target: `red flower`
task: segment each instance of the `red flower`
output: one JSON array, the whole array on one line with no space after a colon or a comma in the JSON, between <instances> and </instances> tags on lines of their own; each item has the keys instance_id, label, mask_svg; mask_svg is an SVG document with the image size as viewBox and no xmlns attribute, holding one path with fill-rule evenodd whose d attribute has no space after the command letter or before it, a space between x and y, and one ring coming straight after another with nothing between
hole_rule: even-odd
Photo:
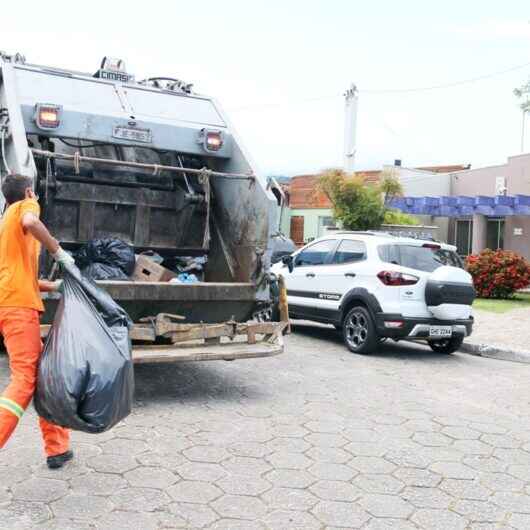
<instances>
[{"instance_id":1,"label":"red flower","mask_svg":"<svg viewBox=\"0 0 530 530\"><path fill-rule=\"evenodd\" d=\"M466 260L467 271L473 276L474 282L478 295L483 297L506 298L510 296L516 291L530 285L530 264L522 257L513 252L500 250L494 251L487 249L478 254L469 256Z\"/></svg>"}]
</instances>

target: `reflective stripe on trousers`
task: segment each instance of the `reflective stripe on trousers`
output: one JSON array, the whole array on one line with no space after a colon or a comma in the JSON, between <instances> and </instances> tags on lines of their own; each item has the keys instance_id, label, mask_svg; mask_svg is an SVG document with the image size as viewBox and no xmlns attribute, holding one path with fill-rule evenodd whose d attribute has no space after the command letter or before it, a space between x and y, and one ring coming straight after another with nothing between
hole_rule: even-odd
<instances>
[{"instance_id":1,"label":"reflective stripe on trousers","mask_svg":"<svg viewBox=\"0 0 530 530\"><path fill-rule=\"evenodd\" d=\"M35 391L38 364L42 349L40 334L39 314L36 310L21 308L0 308L0 332L3 336L5 345L9 358L11 377L10 383L0 397L0 448L4 446L10 437L31 400ZM46 456L54 456L66 452L69 448L69 431L39 418L39 422L44 442Z\"/></svg>"}]
</instances>

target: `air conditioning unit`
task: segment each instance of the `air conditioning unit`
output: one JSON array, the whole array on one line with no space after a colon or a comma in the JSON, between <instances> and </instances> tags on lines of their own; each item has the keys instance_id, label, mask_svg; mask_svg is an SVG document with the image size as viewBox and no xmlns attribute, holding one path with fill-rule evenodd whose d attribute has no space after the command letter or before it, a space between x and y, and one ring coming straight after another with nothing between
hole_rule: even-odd
<instances>
[{"instance_id":1,"label":"air conditioning unit","mask_svg":"<svg viewBox=\"0 0 530 530\"><path fill-rule=\"evenodd\" d=\"M506 177L496 177L495 186L495 195L507 195Z\"/></svg>"}]
</instances>

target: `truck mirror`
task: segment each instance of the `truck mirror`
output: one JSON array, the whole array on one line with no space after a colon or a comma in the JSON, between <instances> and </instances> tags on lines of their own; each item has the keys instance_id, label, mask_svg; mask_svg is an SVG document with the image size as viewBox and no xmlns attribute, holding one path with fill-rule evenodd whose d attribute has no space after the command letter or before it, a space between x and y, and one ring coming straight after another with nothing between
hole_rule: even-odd
<instances>
[{"instance_id":1,"label":"truck mirror","mask_svg":"<svg viewBox=\"0 0 530 530\"><path fill-rule=\"evenodd\" d=\"M294 266L294 260L292 255L285 255L287 256L283 256L282 261L288 267L289 271L289 272L293 272Z\"/></svg>"}]
</instances>

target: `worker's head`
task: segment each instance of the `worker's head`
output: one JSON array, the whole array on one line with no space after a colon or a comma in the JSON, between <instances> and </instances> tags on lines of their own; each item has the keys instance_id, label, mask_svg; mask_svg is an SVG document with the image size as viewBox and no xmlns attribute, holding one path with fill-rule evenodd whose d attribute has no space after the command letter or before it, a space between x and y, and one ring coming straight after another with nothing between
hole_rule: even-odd
<instances>
[{"instance_id":1,"label":"worker's head","mask_svg":"<svg viewBox=\"0 0 530 530\"><path fill-rule=\"evenodd\" d=\"M32 178L23 175L12 173L4 177L1 188L3 194L8 205L9 205L27 198L35 198L35 195L33 191L33 182Z\"/></svg>"}]
</instances>

